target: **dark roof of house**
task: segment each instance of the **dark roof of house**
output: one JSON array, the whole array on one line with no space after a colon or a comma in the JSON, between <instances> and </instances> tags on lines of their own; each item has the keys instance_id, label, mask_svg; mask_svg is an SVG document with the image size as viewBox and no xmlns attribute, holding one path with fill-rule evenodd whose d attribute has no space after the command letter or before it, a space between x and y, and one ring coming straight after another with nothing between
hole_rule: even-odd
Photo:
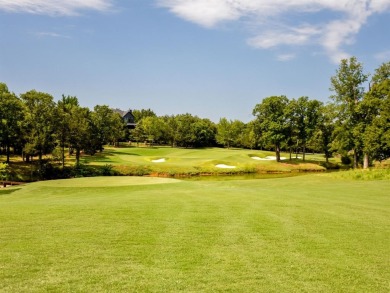
<instances>
[{"instance_id":1,"label":"dark roof of house","mask_svg":"<svg viewBox=\"0 0 390 293\"><path fill-rule=\"evenodd\" d=\"M134 115L133 115L131 110L129 110L124 116L123 114L123 118L126 123L135 123L135 119Z\"/></svg>"}]
</instances>

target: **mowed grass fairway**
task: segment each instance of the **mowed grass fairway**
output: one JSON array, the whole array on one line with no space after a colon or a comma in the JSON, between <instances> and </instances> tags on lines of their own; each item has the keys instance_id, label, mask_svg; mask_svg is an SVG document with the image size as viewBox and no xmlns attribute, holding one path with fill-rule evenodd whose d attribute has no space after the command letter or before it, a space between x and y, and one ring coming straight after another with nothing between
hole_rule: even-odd
<instances>
[{"instance_id":1,"label":"mowed grass fairway","mask_svg":"<svg viewBox=\"0 0 390 293\"><path fill-rule=\"evenodd\" d=\"M190 181L162 178L117 177L89 178L41 182L0 190L0 292L7 292L226 292L390 292L390 227L389 208L390 182L385 180L375 181L356 181L331 178L327 173L286 178L256 180Z\"/></svg>"},{"instance_id":2,"label":"mowed grass fairway","mask_svg":"<svg viewBox=\"0 0 390 293\"><path fill-rule=\"evenodd\" d=\"M281 153L285 159L282 163L278 163L274 160L264 160L268 156L275 156L275 152L239 149L208 148L198 149L192 149L165 147L123 147L117 148L111 147L107 147L104 151L93 156L83 156L82 161L89 164L99 166L108 164L113 166L115 170L119 170L121 174L125 174L129 171L133 176L136 170L143 170L144 174L189 175L208 173L216 174L219 173L252 173L306 171L325 171L324 167L319 166L318 162L325 162L323 155L318 155L306 154L306 163L299 159L295 159L295 154L293 154L293 158L290 162L288 153ZM234 166L234 169L225 170L215 167L219 164L225 164L229 166ZM261 158L262 160L255 160L253 157ZM332 159L333 162L337 159Z\"/></svg>"}]
</instances>

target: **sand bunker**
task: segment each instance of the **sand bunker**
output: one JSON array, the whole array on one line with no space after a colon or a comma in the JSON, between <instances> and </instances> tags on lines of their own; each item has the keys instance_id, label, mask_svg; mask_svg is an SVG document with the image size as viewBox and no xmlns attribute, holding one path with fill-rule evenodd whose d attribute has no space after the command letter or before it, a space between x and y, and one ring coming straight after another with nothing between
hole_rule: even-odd
<instances>
[{"instance_id":1,"label":"sand bunker","mask_svg":"<svg viewBox=\"0 0 390 293\"><path fill-rule=\"evenodd\" d=\"M223 164L218 164L214 167L220 168L231 169L236 168L236 166L231 166Z\"/></svg>"},{"instance_id":2,"label":"sand bunker","mask_svg":"<svg viewBox=\"0 0 390 293\"><path fill-rule=\"evenodd\" d=\"M156 163L161 163L166 161L166 159L165 158L161 158L161 159L152 160L151 162Z\"/></svg>"},{"instance_id":3,"label":"sand bunker","mask_svg":"<svg viewBox=\"0 0 390 293\"><path fill-rule=\"evenodd\" d=\"M255 156L250 158L253 158L251 159L258 160L276 160L276 156L268 156L264 158L260 158L260 157ZM286 157L280 157L281 160L286 160Z\"/></svg>"}]
</instances>

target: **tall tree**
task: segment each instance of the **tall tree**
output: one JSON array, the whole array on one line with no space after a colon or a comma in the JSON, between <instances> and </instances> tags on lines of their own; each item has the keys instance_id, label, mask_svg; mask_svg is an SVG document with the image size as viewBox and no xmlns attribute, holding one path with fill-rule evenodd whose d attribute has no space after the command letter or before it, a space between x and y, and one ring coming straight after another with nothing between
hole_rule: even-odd
<instances>
[{"instance_id":1,"label":"tall tree","mask_svg":"<svg viewBox=\"0 0 390 293\"><path fill-rule=\"evenodd\" d=\"M21 95L21 99L24 103L26 108L25 123L24 127L26 143L24 150L27 156L31 156L38 155L40 163L42 159L43 154L50 153L54 146L55 118L55 104L52 96L46 93L45 93L32 90Z\"/></svg>"},{"instance_id":2,"label":"tall tree","mask_svg":"<svg viewBox=\"0 0 390 293\"><path fill-rule=\"evenodd\" d=\"M316 128L319 119L320 113L321 102L315 100L311 100L307 97L300 97L299 99L290 101L290 105L292 105L292 118L297 131L297 138L302 148L303 160L305 162L305 157L307 141L311 138Z\"/></svg>"},{"instance_id":3,"label":"tall tree","mask_svg":"<svg viewBox=\"0 0 390 293\"><path fill-rule=\"evenodd\" d=\"M334 122L335 112L334 107L331 103L327 105L321 105L319 112L318 121L315 128L312 136L309 140L308 144L314 149L324 153L326 161L326 163L329 163L329 159L332 154L331 150L331 146L334 128Z\"/></svg>"},{"instance_id":4,"label":"tall tree","mask_svg":"<svg viewBox=\"0 0 390 293\"><path fill-rule=\"evenodd\" d=\"M223 145L225 147L230 148L233 141L232 124L234 122L223 117L222 119L221 117L217 125L217 132L216 139L218 143Z\"/></svg>"},{"instance_id":5,"label":"tall tree","mask_svg":"<svg viewBox=\"0 0 390 293\"><path fill-rule=\"evenodd\" d=\"M81 107L77 104L73 104L69 109L69 113L72 118L69 122L68 126L69 128L69 132L68 141L70 149L75 150L76 161L76 165L79 165L81 152L83 150L90 154L94 154L97 148L96 145L97 144L95 139L97 132L92 122L91 111L87 108Z\"/></svg>"},{"instance_id":6,"label":"tall tree","mask_svg":"<svg viewBox=\"0 0 390 293\"><path fill-rule=\"evenodd\" d=\"M261 103L256 105L253 111L253 115L257 117L261 132L263 137L274 145L276 156L276 161L280 163L281 144L286 141L288 129L288 122L286 118L286 109L289 101L286 96L272 96L264 99Z\"/></svg>"},{"instance_id":7,"label":"tall tree","mask_svg":"<svg viewBox=\"0 0 390 293\"><path fill-rule=\"evenodd\" d=\"M5 83L0 83L0 147L5 147L6 157L6 162L9 163L10 161L10 153L11 147L15 147L15 143L21 135L21 128L22 122L24 118L24 108L22 103L18 97L13 93L9 92L8 88Z\"/></svg>"},{"instance_id":8,"label":"tall tree","mask_svg":"<svg viewBox=\"0 0 390 293\"><path fill-rule=\"evenodd\" d=\"M137 127L141 128L146 140L148 141L150 145L152 145L160 140L162 133L161 123L159 118L154 116L147 116L142 119L138 123Z\"/></svg>"},{"instance_id":9,"label":"tall tree","mask_svg":"<svg viewBox=\"0 0 390 293\"><path fill-rule=\"evenodd\" d=\"M356 57L350 57L352 58L342 60L339 67L335 75L331 77L331 90L336 93L330 97L333 99L338 114L336 128L335 132L337 141L336 144L340 151L345 153L351 150L353 151L354 159L354 168L357 168L360 155L362 151L362 129L364 125L362 116L359 110L359 103L363 100L364 90L363 84L368 80L368 74L363 73L363 65L357 61Z\"/></svg>"},{"instance_id":10,"label":"tall tree","mask_svg":"<svg viewBox=\"0 0 390 293\"><path fill-rule=\"evenodd\" d=\"M66 145L69 145L71 138L72 134L74 135L75 132L72 126L75 125L75 122L78 117L74 115L74 108L80 107L79 105L77 97L69 96L62 95L62 99L57 102L57 109L56 113L57 121L57 126L56 130L57 136L61 150L61 160L62 166L64 169L65 161L65 149Z\"/></svg>"},{"instance_id":11,"label":"tall tree","mask_svg":"<svg viewBox=\"0 0 390 293\"><path fill-rule=\"evenodd\" d=\"M364 129L363 139L364 163L364 168L369 167L369 157L372 160L383 160L390 157L390 62L382 64L375 72L370 83L370 89L366 94L360 106L360 110L363 116L366 126Z\"/></svg>"},{"instance_id":12,"label":"tall tree","mask_svg":"<svg viewBox=\"0 0 390 293\"><path fill-rule=\"evenodd\" d=\"M180 114L176 116L177 128L177 144L178 146L187 147L191 147L193 146L195 141L196 141L196 136L193 130L192 125L192 124L196 122L198 118L188 113L184 114Z\"/></svg>"},{"instance_id":13,"label":"tall tree","mask_svg":"<svg viewBox=\"0 0 390 293\"><path fill-rule=\"evenodd\" d=\"M215 144L216 127L215 125L211 120L198 118L192 125L191 130L194 133L195 139L193 146L196 147L204 147L211 146Z\"/></svg>"},{"instance_id":14,"label":"tall tree","mask_svg":"<svg viewBox=\"0 0 390 293\"><path fill-rule=\"evenodd\" d=\"M245 126L243 138L242 144L243 142L243 147L251 149L253 149L257 147L261 135L261 131L259 131L259 127L257 122L258 121L254 120L246 124Z\"/></svg>"},{"instance_id":15,"label":"tall tree","mask_svg":"<svg viewBox=\"0 0 390 293\"><path fill-rule=\"evenodd\" d=\"M91 129L95 134L94 140L95 149L101 151L103 150L103 145L110 143L116 144L120 138L124 135L124 128L125 126L120 114L115 112L106 105L96 105L93 112L91 116L93 125Z\"/></svg>"}]
</instances>

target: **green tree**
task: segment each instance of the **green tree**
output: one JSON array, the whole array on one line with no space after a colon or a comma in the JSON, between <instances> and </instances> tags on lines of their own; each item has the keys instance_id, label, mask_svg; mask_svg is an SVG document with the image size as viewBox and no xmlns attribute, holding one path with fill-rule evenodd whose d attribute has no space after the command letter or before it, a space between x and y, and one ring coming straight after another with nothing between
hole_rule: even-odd
<instances>
[{"instance_id":1,"label":"green tree","mask_svg":"<svg viewBox=\"0 0 390 293\"><path fill-rule=\"evenodd\" d=\"M179 138L178 125L178 120L176 116L172 115L170 116L167 115L160 118L164 121L164 136L167 142L168 143L173 147L175 147Z\"/></svg>"},{"instance_id":2,"label":"green tree","mask_svg":"<svg viewBox=\"0 0 390 293\"><path fill-rule=\"evenodd\" d=\"M132 115L133 113L135 123L136 123L140 122L143 118L150 117L157 117L157 116L154 111L149 108L150 109L146 109L136 110L138 109L132 110Z\"/></svg>"},{"instance_id":3,"label":"green tree","mask_svg":"<svg viewBox=\"0 0 390 293\"><path fill-rule=\"evenodd\" d=\"M293 120L293 124L296 129L296 137L301 147L302 147L303 161L305 161L305 157L307 141L312 137L317 125L320 115L320 108L322 103L316 100L311 100L307 97L300 97L299 99L290 101L291 113L292 114L291 119Z\"/></svg>"},{"instance_id":4,"label":"green tree","mask_svg":"<svg viewBox=\"0 0 390 293\"><path fill-rule=\"evenodd\" d=\"M192 147L194 144L196 140L196 135L193 130L192 124L196 122L198 118L191 115L191 114L187 113L185 114L180 114L175 117L177 125L177 138L176 142L178 146L185 147Z\"/></svg>"},{"instance_id":5,"label":"green tree","mask_svg":"<svg viewBox=\"0 0 390 293\"><path fill-rule=\"evenodd\" d=\"M19 98L13 93L9 92L9 91L5 83L0 83L0 147L5 148L6 158L6 162L9 163L10 161L10 153L11 147L15 148L15 144L19 139L21 135L21 128L24 117L24 109L23 104Z\"/></svg>"},{"instance_id":6,"label":"green tree","mask_svg":"<svg viewBox=\"0 0 390 293\"><path fill-rule=\"evenodd\" d=\"M333 136L334 128L334 121L335 113L334 106L331 104L327 105L320 105L319 112L318 121L314 130L312 137L309 139L308 144L313 149L324 153L327 163L329 163L329 159L332 155L331 146Z\"/></svg>"},{"instance_id":7,"label":"green tree","mask_svg":"<svg viewBox=\"0 0 390 293\"><path fill-rule=\"evenodd\" d=\"M202 119L198 118L192 125L191 130L195 136L195 140L193 144L194 147L205 147L213 145L215 142L216 131L216 127L215 125L211 120L207 119Z\"/></svg>"},{"instance_id":8,"label":"green tree","mask_svg":"<svg viewBox=\"0 0 390 293\"><path fill-rule=\"evenodd\" d=\"M261 133L263 138L273 144L275 149L276 157L276 161L280 163L281 144L286 141L288 131L289 127L288 120L286 116L286 109L288 105L289 101L286 96L272 96L264 99L261 103L256 105L253 111L253 115L257 117L257 120L259 124Z\"/></svg>"},{"instance_id":9,"label":"green tree","mask_svg":"<svg viewBox=\"0 0 390 293\"><path fill-rule=\"evenodd\" d=\"M33 90L32 90L21 95L21 100L24 102L25 106L24 132L26 143L24 150L27 156L27 161L29 156L38 155L40 163L41 163L43 155L51 152L54 147L54 135L56 126L55 111L56 106L51 95Z\"/></svg>"},{"instance_id":10,"label":"green tree","mask_svg":"<svg viewBox=\"0 0 390 293\"><path fill-rule=\"evenodd\" d=\"M61 160L62 168L64 168L65 162L65 147L70 144L71 136L76 131L70 127L75 124L75 121L79 118L73 114L73 108L79 107L79 105L77 97L69 96L62 95L62 99L57 102L57 112L56 110L57 124L56 122L57 127L56 129L57 137L61 151Z\"/></svg>"},{"instance_id":11,"label":"green tree","mask_svg":"<svg viewBox=\"0 0 390 293\"><path fill-rule=\"evenodd\" d=\"M243 147L250 149L253 149L257 147L261 136L261 131L259 130L259 126L256 120L253 120L246 124L244 130L242 142Z\"/></svg>"},{"instance_id":12,"label":"green tree","mask_svg":"<svg viewBox=\"0 0 390 293\"><path fill-rule=\"evenodd\" d=\"M354 168L358 167L359 156L362 152L362 134L364 131L364 120L359 109L359 105L363 98L364 92L363 84L367 81L368 75L363 72L363 67L361 63L360 64L354 56L349 59L343 59L335 75L331 77L331 90L336 93L330 97L333 99L338 114L336 123L334 148L335 147L342 153L346 153L351 150L353 151L354 159Z\"/></svg>"},{"instance_id":13,"label":"green tree","mask_svg":"<svg viewBox=\"0 0 390 293\"><path fill-rule=\"evenodd\" d=\"M390 157L390 62L382 64L375 72L370 83L370 89L366 94L360 106L360 110L366 124L364 131L363 138L364 164L364 168L367 168L369 164L369 158L380 161Z\"/></svg>"},{"instance_id":14,"label":"green tree","mask_svg":"<svg viewBox=\"0 0 390 293\"><path fill-rule=\"evenodd\" d=\"M96 105L93 112L91 114L91 119L92 124L90 130L94 135L93 140L91 144L91 152L95 147L95 150L102 151L105 144L111 143L117 145L120 138L124 136L124 130L125 126L122 118L119 113L115 112L106 105Z\"/></svg>"},{"instance_id":15,"label":"green tree","mask_svg":"<svg viewBox=\"0 0 390 293\"><path fill-rule=\"evenodd\" d=\"M71 118L68 122L68 126L69 134L67 140L70 150L75 151L76 165L79 165L80 161L81 151L84 150L88 153L93 155L96 150L95 137L96 132L92 123L91 111L87 108L78 106L78 104L72 103L69 107L68 111Z\"/></svg>"},{"instance_id":16,"label":"green tree","mask_svg":"<svg viewBox=\"0 0 390 293\"><path fill-rule=\"evenodd\" d=\"M6 163L0 163L0 178L3 182L4 185L4 181L8 180L9 172L9 165Z\"/></svg>"},{"instance_id":17,"label":"green tree","mask_svg":"<svg viewBox=\"0 0 390 293\"><path fill-rule=\"evenodd\" d=\"M159 118L155 116L146 116L139 121L139 125L136 126L141 128L145 138L149 143L151 145L152 145L156 142L160 141L162 135L162 131L161 122Z\"/></svg>"},{"instance_id":18,"label":"green tree","mask_svg":"<svg viewBox=\"0 0 390 293\"><path fill-rule=\"evenodd\" d=\"M230 148L233 141L232 126L232 121L227 119L225 117L221 118L220 119L216 127L217 127L216 141L220 144L221 144L225 147Z\"/></svg>"}]
</instances>

